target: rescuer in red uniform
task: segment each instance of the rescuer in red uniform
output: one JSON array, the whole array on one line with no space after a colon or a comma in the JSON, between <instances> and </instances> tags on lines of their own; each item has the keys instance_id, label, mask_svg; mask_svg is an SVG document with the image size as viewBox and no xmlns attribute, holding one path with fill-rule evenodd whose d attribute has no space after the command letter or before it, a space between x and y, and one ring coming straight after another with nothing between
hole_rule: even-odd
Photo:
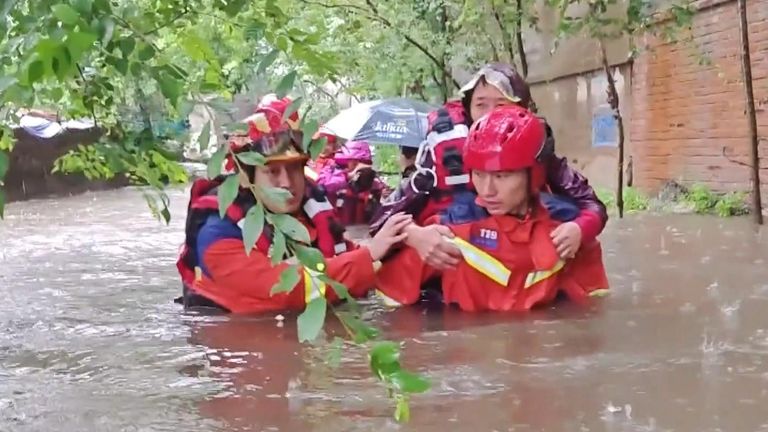
<instances>
[{"instance_id":1,"label":"rescuer in red uniform","mask_svg":"<svg viewBox=\"0 0 768 432\"><path fill-rule=\"evenodd\" d=\"M540 201L540 194L545 187L545 167L540 159L546 136L545 126L529 110L516 106L498 107L473 125L464 149L463 160L471 174L472 184L477 193L476 202L487 214L473 222L447 226L451 231L445 238L461 251L462 258L455 268L439 270L423 262L414 248L405 248L386 261L377 276L379 291L387 301L397 304L411 304L418 301L422 284L440 276L444 302L457 304L462 310L524 311L552 301L561 289L573 300L585 300L591 293L608 288L600 245L596 239L583 245L573 258L564 260L558 252L549 233L562 222L554 221ZM429 222L438 223L439 216Z\"/></svg>"}]
</instances>

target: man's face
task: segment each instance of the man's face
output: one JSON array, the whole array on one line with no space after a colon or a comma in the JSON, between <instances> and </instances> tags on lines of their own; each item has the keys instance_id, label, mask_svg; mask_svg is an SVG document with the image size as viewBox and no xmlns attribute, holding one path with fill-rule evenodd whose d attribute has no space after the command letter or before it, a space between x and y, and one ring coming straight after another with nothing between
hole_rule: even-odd
<instances>
[{"instance_id":1,"label":"man's face","mask_svg":"<svg viewBox=\"0 0 768 432\"><path fill-rule=\"evenodd\" d=\"M492 85L487 84L485 81L480 81L473 91L470 103L470 115L473 123L498 106L509 105L513 104L500 90Z\"/></svg>"},{"instance_id":2,"label":"man's face","mask_svg":"<svg viewBox=\"0 0 768 432\"><path fill-rule=\"evenodd\" d=\"M257 166L255 170L254 182L257 186L266 187L281 188L290 192L291 196L285 203L275 202L266 197L263 193L258 192L259 198L264 204L267 209L275 213L294 213L299 210L304 195L305 187L304 166L305 162L302 160L295 160L293 161L273 161L264 166Z\"/></svg>"},{"instance_id":3,"label":"man's face","mask_svg":"<svg viewBox=\"0 0 768 432\"><path fill-rule=\"evenodd\" d=\"M478 203L492 215L516 214L527 210L527 204L529 196L528 189L528 177L527 170L505 171L493 171L495 172L472 170L472 181L479 198Z\"/></svg>"}]
</instances>

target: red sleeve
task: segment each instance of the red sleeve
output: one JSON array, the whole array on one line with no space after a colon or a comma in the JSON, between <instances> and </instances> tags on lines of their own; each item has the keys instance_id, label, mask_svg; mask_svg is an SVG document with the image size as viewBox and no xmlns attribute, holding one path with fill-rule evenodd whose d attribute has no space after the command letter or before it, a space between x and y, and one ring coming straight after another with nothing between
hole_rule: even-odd
<instances>
[{"instance_id":1,"label":"red sleeve","mask_svg":"<svg viewBox=\"0 0 768 432\"><path fill-rule=\"evenodd\" d=\"M377 273L376 288L388 298L402 305L414 304L419 300L422 284L439 273L438 271L423 262L415 249L408 247L400 251L388 261L384 263Z\"/></svg>"},{"instance_id":2,"label":"red sleeve","mask_svg":"<svg viewBox=\"0 0 768 432\"><path fill-rule=\"evenodd\" d=\"M579 216L573 221L581 228L582 236L581 244L583 245L591 243L600 233L604 227L602 219L600 215L590 210L581 210Z\"/></svg>"},{"instance_id":3,"label":"red sleeve","mask_svg":"<svg viewBox=\"0 0 768 432\"><path fill-rule=\"evenodd\" d=\"M272 267L269 257L255 250L249 255L245 254L242 241L237 239L227 239L216 242L208 248L203 259L209 274L215 285L234 292L247 303L269 302L271 309L283 308L300 309L305 305L305 278L303 267L298 267L301 273L299 282L291 292L271 295L271 288L278 282L281 273L289 264L284 262ZM326 272L329 277L346 285L353 296L364 296L375 283L375 275L372 259L367 248L363 247L326 259L327 267ZM328 287L325 295L331 302L338 299L333 289ZM239 312L236 307L225 305L234 312Z\"/></svg>"}]
</instances>

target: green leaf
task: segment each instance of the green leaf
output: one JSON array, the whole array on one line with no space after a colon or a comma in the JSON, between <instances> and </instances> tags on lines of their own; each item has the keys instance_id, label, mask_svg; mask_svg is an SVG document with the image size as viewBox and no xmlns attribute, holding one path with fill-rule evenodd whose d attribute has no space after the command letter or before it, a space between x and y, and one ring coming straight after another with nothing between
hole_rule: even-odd
<instances>
[{"instance_id":1,"label":"green leaf","mask_svg":"<svg viewBox=\"0 0 768 432\"><path fill-rule=\"evenodd\" d=\"M178 100L182 93L182 83L179 81L169 76L164 73L160 73L158 79L159 83L162 94L175 106Z\"/></svg>"},{"instance_id":2,"label":"green leaf","mask_svg":"<svg viewBox=\"0 0 768 432\"><path fill-rule=\"evenodd\" d=\"M94 3L95 9L107 13L111 13L111 9L110 0L95 0Z\"/></svg>"},{"instance_id":3,"label":"green leaf","mask_svg":"<svg viewBox=\"0 0 768 432\"><path fill-rule=\"evenodd\" d=\"M269 67L274 63L281 51L275 49L269 53L261 60L257 69L257 74L262 75L266 70Z\"/></svg>"},{"instance_id":4,"label":"green leaf","mask_svg":"<svg viewBox=\"0 0 768 432\"><path fill-rule=\"evenodd\" d=\"M287 250L286 243L286 239L284 234L279 231L275 231L273 234L272 244L269 251L269 255L271 260L272 265L276 265L281 262L284 258Z\"/></svg>"},{"instance_id":5,"label":"green leaf","mask_svg":"<svg viewBox=\"0 0 768 432\"><path fill-rule=\"evenodd\" d=\"M283 77L279 83L276 88L276 94L278 98L282 98L292 91L297 75L297 71L292 71Z\"/></svg>"},{"instance_id":6,"label":"green leaf","mask_svg":"<svg viewBox=\"0 0 768 432\"><path fill-rule=\"evenodd\" d=\"M312 141L309 146L308 151L311 159L316 159L325 147L327 143L327 137L322 137Z\"/></svg>"},{"instance_id":7,"label":"green leaf","mask_svg":"<svg viewBox=\"0 0 768 432\"><path fill-rule=\"evenodd\" d=\"M207 167L207 175L209 179L213 179L221 174L223 162L228 152L226 146L222 145L211 157L208 162Z\"/></svg>"},{"instance_id":8,"label":"green leaf","mask_svg":"<svg viewBox=\"0 0 768 432\"><path fill-rule=\"evenodd\" d=\"M1 77L0 78L0 94L6 90L8 88L16 84L18 80L14 77L10 76L3 76Z\"/></svg>"},{"instance_id":9,"label":"green leaf","mask_svg":"<svg viewBox=\"0 0 768 432\"><path fill-rule=\"evenodd\" d=\"M227 4L224 8L225 13L230 17L235 17L243 8L247 0L227 0Z\"/></svg>"},{"instance_id":10,"label":"green leaf","mask_svg":"<svg viewBox=\"0 0 768 432\"><path fill-rule=\"evenodd\" d=\"M118 45L124 58L128 58L135 49L136 42L134 38L128 37L119 41Z\"/></svg>"},{"instance_id":11,"label":"green leaf","mask_svg":"<svg viewBox=\"0 0 768 432\"><path fill-rule=\"evenodd\" d=\"M56 75L60 80L65 80L70 74L73 66L71 56L66 46L60 45L55 55L51 59L51 65L52 69Z\"/></svg>"},{"instance_id":12,"label":"green leaf","mask_svg":"<svg viewBox=\"0 0 768 432\"><path fill-rule=\"evenodd\" d=\"M297 265L290 265L281 272L278 282L274 285L272 287L269 294L272 295L291 292L301 280L301 274Z\"/></svg>"},{"instance_id":13,"label":"green leaf","mask_svg":"<svg viewBox=\"0 0 768 432\"><path fill-rule=\"evenodd\" d=\"M27 71L27 75L29 83L33 84L40 81L43 77L45 73L45 66L43 62L39 60L34 60L29 66Z\"/></svg>"},{"instance_id":14,"label":"green leaf","mask_svg":"<svg viewBox=\"0 0 768 432\"><path fill-rule=\"evenodd\" d=\"M207 121L198 137L198 141L199 149L201 152L207 149L210 139L211 125L211 121Z\"/></svg>"},{"instance_id":15,"label":"green leaf","mask_svg":"<svg viewBox=\"0 0 768 432\"><path fill-rule=\"evenodd\" d=\"M297 323L298 325L298 336L300 342L312 341L316 339L322 329L325 319L327 307L327 303L325 297L320 297L314 299L307 304L305 310L299 315Z\"/></svg>"},{"instance_id":16,"label":"green leaf","mask_svg":"<svg viewBox=\"0 0 768 432\"><path fill-rule=\"evenodd\" d=\"M332 287L336 293L340 298L345 299L349 301L355 301L350 295L347 287L343 284L330 278L325 275L322 276L324 282Z\"/></svg>"},{"instance_id":17,"label":"green leaf","mask_svg":"<svg viewBox=\"0 0 768 432\"><path fill-rule=\"evenodd\" d=\"M250 151L252 152L243 152L236 155L238 159L244 164L254 166L262 166L266 164L266 160L264 156L260 153Z\"/></svg>"},{"instance_id":18,"label":"green leaf","mask_svg":"<svg viewBox=\"0 0 768 432\"><path fill-rule=\"evenodd\" d=\"M249 255L261 235L263 231L265 217L263 204L261 202L257 202L257 204L251 207L245 216L243 230L243 238L246 254Z\"/></svg>"},{"instance_id":19,"label":"green leaf","mask_svg":"<svg viewBox=\"0 0 768 432\"><path fill-rule=\"evenodd\" d=\"M54 102L58 102L59 101L63 98L64 94L64 92L61 87L57 86L51 90L51 98Z\"/></svg>"},{"instance_id":20,"label":"green leaf","mask_svg":"<svg viewBox=\"0 0 768 432\"><path fill-rule=\"evenodd\" d=\"M153 58L155 54L155 49L150 45L145 45L138 53L138 59L141 61L147 61Z\"/></svg>"},{"instance_id":21,"label":"green leaf","mask_svg":"<svg viewBox=\"0 0 768 432\"><path fill-rule=\"evenodd\" d=\"M281 205L285 203L292 196L290 192L283 188L265 187L261 187L261 189L264 194L266 199L271 202Z\"/></svg>"},{"instance_id":22,"label":"green leaf","mask_svg":"<svg viewBox=\"0 0 768 432\"><path fill-rule=\"evenodd\" d=\"M394 342L388 341L383 341L375 345L371 350L369 354L370 358L370 365L371 369L378 378L382 380L387 376L401 369L399 361L400 355L400 350L399 345Z\"/></svg>"},{"instance_id":23,"label":"green leaf","mask_svg":"<svg viewBox=\"0 0 768 432\"><path fill-rule=\"evenodd\" d=\"M160 211L157 204L157 200L156 196L145 192L143 196L149 208L151 213L155 218L159 220L162 216L161 217Z\"/></svg>"},{"instance_id":24,"label":"green leaf","mask_svg":"<svg viewBox=\"0 0 768 432\"><path fill-rule=\"evenodd\" d=\"M396 421L403 423L407 423L410 419L410 408L408 398L403 396L396 397L396 407L394 415Z\"/></svg>"},{"instance_id":25,"label":"green leaf","mask_svg":"<svg viewBox=\"0 0 768 432\"><path fill-rule=\"evenodd\" d=\"M354 342L360 344L373 340L379 337L380 333L377 329L366 324L352 313L346 312L336 312L337 316L345 325L348 328L352 331Z\"/></svg>"},{"instance_id":26,"label":"green leaf","mask_svg":"<svg viewBox=\"0 0 768 432\"><path fill-rule=\"evenodd\" d=\"M78 22L79 17L79 13L70 6L66 4L58 4L51 7L51 9L55 17L65 24L73 25Z\"/></svg>"},{"instance_id":27,"label":"green leaf","mask_svg":"<svg viewBox=\"0 0 768 432\"><path fill-rule=\"evenodd\" d=\"M0 130L0 150L12 150L14 142L14 138L12 133L10 129L4 128Z\"/></svg>"},{"instance_id":28,"label":"green leaf","mask_svg":"<svg viewBox=\"0 0 768 432\"><path fill-rule=\"evenodd\" d=\"M77 62L82 58L83 54L93 48L98 36L90 32L74 31L68 35L65 43L69 49L73 62Z\"/></svg>"},{"instance_id":29,"label":"green leaf","mask_svg":"<svg viewBox=\"0 0 768 432\"><path fill-rule=\"evenodd\" d=\"M317 120L313 119L306 122L302 128L303 139L302 142L303 149L308 150L312 141L313 137L319 129L319 125Z\"/></svg>"},{"instance_id":30,"label":"green leaf","mask_svg":"<svg viewBox=\"0 0 768 432\"><path fill-rule=\"evenodd\" d=\"M230 175L226 179L218 189L217 194L219 205L219 214L221 218L224 218L229 207L234 201L238 194L239 188L239 179L237 175Z\"/></svg>"},{"instance_id":31,"label":"green leaf","mask_svg":"<svg viewBox=\"0 0 768 432\"><path fill-rule=\"evenodd\" d=\"M295 240L307 244L311 243L309 233L305 225L289 214L271 214L270 218L275 227L289 237Z\"/></svg>"},{"instance_id":32,"label":"green leaf","mask_svg":"<svg viewBox=\"0 0 768 432\"><path fill-rule=\"evenodd\" d=\"M132 62L130 65L130 71L133 76L137 78L141 77L142 71L142 66L140 63L136 62Z\"/></svg>"},{"instance_id":33,"label":"green leaf","mask_svg":"<svg viewBox=\"0 0 768 432\"><path fill-rule=\"evenodd\" d=\"M166 224L167 225L170 223L171 219L171 214L169 209L166 205L161 211L160 213L162 217Z\"/></svg>"},{"instance_id":34,"label":"green leaf","mask_svg":"<svg viewBox=\"0 0 768 432\"><path fill-rule=\"evenodd\" d=\"M318 249L300 244L295 244L294 251L298 260L307 268L320 272L325 272L325 260L323 255Z\"/></svg>"},{"instance_id":35,"label":"green leaf","mask_svg":"<svg viewBox=\"0 0 768 432\"><path fill-rule=\"evenodd\" d=\"M209 44L204 40L192 32L187 32L181 40L181 45L187 55L191 58L198 61L206 61L215 60L216 58L215 54Z\"/></svg>"},{"instance_id":36,"label":"green leaf","mask_svg":"<svg viewBox=\"0 0 768 432\"><path fill-rule=\"evenodd\" d=\"M92 0L72 0L71 2L73 7L77 10L80 14L87 15L91 13L92 5Z\"/></svg>"},{"instance_id":37,"label":"green leaf","mask_svg":"<svg viewBox=\"0 0 768 432\"><path fill-rule=\"evenodd\" d=\"M128 71L129 66L129 62L127 60L123 59L118 59L114 61L114 66L117 71L124 75L126 75Z\"/></svg>"},{"instance_id":38,"label":"green leaf","mask_svg":"<svg viewBox=\"0 0 768 432\"><path fill-rule=\"evenodd\" d=\"M249 24L245 31L245 36L249 39L254 42L259 41L263 38L265 29L266 29L266 25L262 22L254 22Z\"/></svg>"},{"instance_id":39,"label":"green leaf","mask_svg":"<svg viewBox=\"0 0 768 432\"><path fill-rule=\"evenodd\" d=\"M175 78L179 80L186 80L188 77L188 73L176 65L166 65L162 67L168 74Z\"/></svg>"},{"instance_id":40,"label":"green leaf","mask_svg":"<svg viewBox=\"0 0 768 432\"><path fill-rule=\"evenodd\" d=\"M288 38L283 35L279 35L275 40L275 44L277 48L284 52L287 52L289 47L289 42Z\"/></svg>"},{"instance_id":41,"label":"green leaf","mask_svg":"<svg viewBox=\"0 0 768 432\"><path fill-rule=\"evenodd\" d=\"M298 111L298 110L300 106L303 101L303 97L297 97L296 99L292 101L286 109L283 115L282 120L284 122L293 114Z\"/></svg>"},{"instance_id":42,"label":"green leaf","mask_svg":"<svg viewBox=\"0 0 768 432\"><path fill-rule=\"evenodd\" d=\"M423 393L430 389L430 381L416 374L402 370L398 370L389 375L389 379L395 388L404 393Z\"/></svg>"},{"instance_id":43,"label":"green leaf","mask_svg":"<svg viewBox=\"0 0 768 432\"><path fill-rule=\"evenodd\" d=\"M5 203L6 199L4 190L0 186L0 219L4 219L4 213Z\"/></svg>"},{"instance_id":44,"label":"green leaf","mask_svg":"<svg viewBox=\"0 0 768 432\"><path fill-rule=\"evenodd\" d=\"M0 151L0 180L1 182L4 178L8 170L9 166L9 159L5 151Z\"/></svg>"}]
</instances>

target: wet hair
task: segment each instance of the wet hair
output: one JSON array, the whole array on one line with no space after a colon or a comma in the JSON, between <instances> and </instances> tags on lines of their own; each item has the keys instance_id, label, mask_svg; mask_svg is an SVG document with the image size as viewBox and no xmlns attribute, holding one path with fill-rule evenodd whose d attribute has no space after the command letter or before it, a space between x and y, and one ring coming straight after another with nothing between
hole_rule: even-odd
<instances>
[{"instance_id":1,"label":"wet hair","mask_svg":"<svg viewBox=\"0 0 768 432\"><path fill-rule=\"evenodd\" d=\"M535 110L535 105L532 100L529 85L513 66L505 63L490 63L485 66L504 75L507 79L515 95L522 100L517 104L527 109ZM471 102L474 89L464 92L462 99L462 104L465 110L467 123L470 124L474 121L471 118ZM477 83L489 84L483 76Z\"/></svg>"},{"instance_id":2,"label":"wet hair","mask_svg":"<svg viewBox=\"0 0 768 432\"><path fill-rule=\"evenodd\" d=\"M406 146L402 146L400 149L401 154L407 158L413 158L417 155L418 149L419 148L410 147Z\"/></svg>"}]
</instances>

